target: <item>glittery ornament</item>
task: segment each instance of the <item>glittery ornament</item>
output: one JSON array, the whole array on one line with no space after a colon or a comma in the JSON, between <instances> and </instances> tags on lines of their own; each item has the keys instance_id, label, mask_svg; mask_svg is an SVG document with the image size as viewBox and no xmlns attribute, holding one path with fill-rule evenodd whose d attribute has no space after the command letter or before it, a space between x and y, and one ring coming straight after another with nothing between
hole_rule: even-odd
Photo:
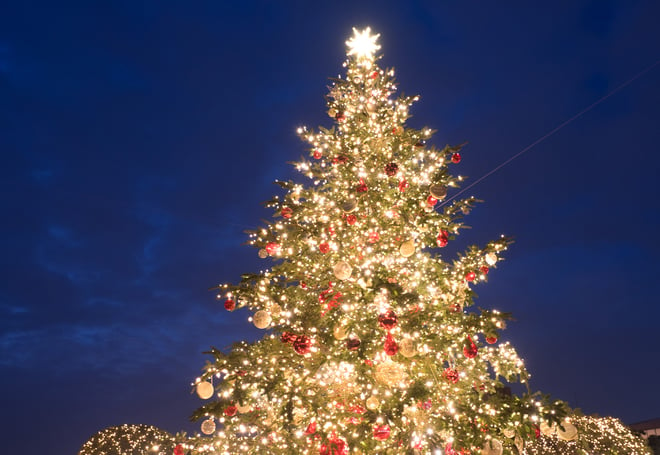
<instances>
[{"instance_id":1,"label":"glittery ornament","mask_svg":"<svg viewBox=\"0 0 660 455\"><path fill-rule=\"evenodd\" d=\"M258 254L259 258L263 259L267 257L268 257L268 251L267 253L266 249L259 249Z\"/></svg>"},{"instance_id":2,"label":"glittery ornament","mask_svg":"<svg viewBox=\"0 0 660 455\"><path fill-rule=\"evenodd\" d=\"M386 354L390 356L394 356L398 351L398 345L391 334L391 333L388 332L386 339L384 343L384 350Z\"/></svg>"},{"instance_id":3,"label":"glittery ornament","mask_svg":"<svg viewBox=\"0 0 660 455\"><path fill-rule=\"evenodd\" d=\"M476 278L476 273L472 271L471 271L467 273L465 278L466 278L467 281L471 282L475 280Z\"/></svg>"},{"instance_id":4,"label":"glittery ornament","mask_svg":"<svg viewBox=\"0 0 660 455\"><path fill-rule=\"evenodd\" d=\"M293 209L289 207L283 207L281 210L281 214L283 218L287 219L291 218L293 213Z\"/></svg>"},{"instance_id":5,"label":"glittery ornament","mask_svg":"<svg viewBox=\"0 0 660 455\"><path fill-rule=\"evenodd\" d=\"M390 437L391 431L389 426L387 425L378 425L374 427L373 434L374 438L380 441L382 441L386 440Z\"/></svg>"},{"instance_id":6,"label":"glittery ornament","mask_svg":"<svg viewBox=\"0 0 660 455\"><path fill-rule=\"evenodd\" d=\"M451 161L456 164L460 163L461 159L461 157L460 153L456 152L457 153L453 153L451 157Z\"/></svg>"},{"instance_id":7,"label":"glittery ornament","mask_svg":"<svg viewBox=\"0 0 660 455\"><path fill-rule=\"evenodd\" d=\"M492 266L496 264L498 260L498 258L496 254L492 252L485 254L485 259L486 263L490 266Z\"/></svg>"},{"instance_id":8,"label":"glittery ornament","mask_svg":"<svg viewBox=\"0 0 660 455\"><path fill-rule=\"evenodd\" d=\"M452 368L448 367L443 371L442 375L444 379L451 383L455 384L457 383L459 379L459 375L458 371Z\"/></svg>"},{"instance_id":9,"label":"glittery ornament","mask_svg":"<svg viewBox=\"0 0 660 455\"><path fill-rule=\"evenodd\" d=\"M196 386L196 392L201 399L208 399L212 397L214 393L214 387L210 382L206 381L200 381Z\"/></svg>"},{"instance_id":10,"label":"glittery ornament","mask_svg":"<svg viewBox=\"0 0 660 455\"><path fill-rule=\"evenodd\" d=\"M431 196L438 200L442 200L446 197L447 193L447 189L444 185L434 184L429 187L429 192Z\"/></svg>"},{"instance_id":11,"label":"glittery ornament","mask_svg":"<svg viewBox=\"0 0 660 455\"><path fill-rule=\"evenodd\" d=\"M229 417L232 417L236 415L238 410L236 406L234 405L230 405L224 409L224 414Z\"/></svg>"},{"instance_id":12,"label":"glittery ornament","mask_svg":"<svg viewBox=\"0 0 660 455\"><path fill-rule=\"evenodd\" d=\"M393 310L388 310L388 311L379 315L378 318L379 325L383 328L387 330L391 330L393 328L397 325L398 320L397 316Z\"/></svg>"},{"instance_id":13,"label":"glittery ornament","mask_svg":"<svg viewBox=\"0 0 660 455\"><path fill-rule=\"evenodd\" d=\"M367 409L371 410L375 410L379 408L380 404L380 400L376 397L372 395L365 402Z\"/></svg>"},{"instance_id":14,"label":"glittery ornament","mask_svg":"<svg viewBox=\"0 0 660 455\"><path fill-rule=\"evenodd\" d=\"M203 421L201 425L201 430L203 434L209 435L214 433L216 429L216 425L214 420L211 418L208 419Z\"/></svg>"},{"instance_id":15,"label":"glittery ornament","mask_svg":"<svg viewBox=\"0 0 660 455\"><path fill-rule=\"evenodd\" d=\"M265 248L268 254L272 256L277 254L280 250L280 245L275 242L271 242L267 244Z\"/></svg>"},{"instance_id":16,"label":"glittery ornament","mask_svg":"<svg viewBox=\"0 0 660 455\"><path fill-rule=\"evenodd\" d=\"M236 304L234 300L232 299L226 299L224 303L224 308L228 311L232 311L236 308Z\"/></svg>"},{"instance_id":17,"label":"glittery ornament","mask_svg":"<svg viewBox=\"0 0 660 455\"><path fill-rule=\"evenodd\" d=\"M399 346L399 352L405 357L409 358L415 356L417 353L413 340L409 338L405 338L400 341Z\"/></svg>"},{"instance_id":18,"label":"glittery ornament","mask_svg":"<svg viewBox=\"0 0 660 455\"><path fill-rule=\"evenodd\" d=\"M436 240L438 247L444 247L448 244L449 236L448 232L444 230L441 230L440 234L438 235Z\"/></svg>"},{"instance_id":19,"label":"glittery ornament","mask_svg":"<svg viewBox=\"0 0 660 455\"><path fill-rule=\"evenodd\" d=\"M356 337L352 337L346 340L346 346L348 350L352 351L356 351L359 347L361 343L360 339Z\"/></svg>"},{"instance_id":20,"label":"glittery ornament","mask_svg":"<svg viewBox=\"0 0 660 455\"><path fill-rule=\"evenodd\" d=\"M379 363L376 367L374 375L375 380L379 383L390 387L394 387L407 380L408 376L405 366L388 358L387 360Z\"/></svg>"},{"instance_id":21,"label":"glittery ornament","mask_svg":"<svg viewBox=\"0 0 660 455\"><path fill-rule=\"evenodd\" d=\"M312 343L312 339L305 335L299 335L293 343L294 350L299 354L303 355L308 353L311 351Z\"/></svg>"},{"instance_id":22,"label":"glittery ornament","mask_svg":"<svg viewBox=\"0 0 660 455\"><path fill-rule=\"evenodd\" d=\"M578 431L576 427L571 423L565 421L558 425L556 430L558 438L564 441L572 441L576 439L578 435Z\"/></svg>"},{"instance_id":23,"label":"glittery ornament","mask_svg":"<svg viewBox=\"0 0 660 455\"><path fill-rule=\"evenodd\" d=\"M402 243L400 246L399 251L402 257L406 258L412 256L415 252L415 245L414 240L411 239Z\"/></svg>"},{"instance_id":24,"label":"glittery ornament","mask_svg":"<svg viewBox=\"0 0 660 455\"><path fill-rule=\"evenodd\" d=\"M347 338L348 334L347 330L345 326L341 324L337 324L334 328L333 331L333 335L335 339L339 340L343 340Z\"/></svg>"},{"instance_id":25,"label":"glittery ornament","mask_svg":"<svg viewBox=\"0 0 660 455\"><path fill-rule=\"evenodd\" d=\"M346 216L346 221L349 225L353 225L357 222L357 218L355 215L351 214Z\"/></svg>"},{"instance_id":26,"label":"glittery ornament","mask_svg":"<svg viewBox=\"0 0 660 455\"><path fill-rule=\"evenodd\" d=\"M253 319L253 323L256 327L260 329L264 329L268 327L272 320L271 314L265 310L259 310L254 314Z\"/></svg>"},{"instance_id":27,"label":"glittery ornament","mask_svg":"<svg viewBox=\"0 0 660 455\"><path fill-rule=\"evenodd\" d=\"M336 278L340 280L347 280L351 275L352 271L352 267L347 263L343 261L339 261L333 268L333 272Z\"/></svg>"},{"instance_id":28,"label":"glittery ornament","mask_svg":"<svg viewBox=\"0 0 660 455\"><path fill-rule=\"evenodd\" d=\"M385 166L385 170L386 174L390 177L395 176L398 171L398 166L396 163L392 162L390 163L389 163Z\"/></svg>"},{"instance_id":29,"label":"glittery ornament","mask_svg":"<svg viewBox=\"0 0 660 455\"><path fill-rule=\"evenodd\" d=\"M470 337L468 335L466 342L466 344L463 349L463 352L466 358L475 358L477 355L478 351L477 347Z\"/></svg>"},{"instance_id":30,"label":"glittery ornament","mask_svg":"<svg viewBox=\"0 0 660 455\"><path fill-rule=\"evenodd\" d=\"M287 331L283 332L280 338L282 342L287 343L293 343L296 339L297 337L298 336L291 332Z\"/></svg>"},{"instance_id":31,"label":"glittery ornament","mask_svg":"<svg viewBox=\"0 0 660 455\"><path fill-rule=\"evenodd\" d=\"M503 446L500 441L495 439L486 440L481 450L481 455L502 455L503 451Z\"/></svg>"}]
</instances>

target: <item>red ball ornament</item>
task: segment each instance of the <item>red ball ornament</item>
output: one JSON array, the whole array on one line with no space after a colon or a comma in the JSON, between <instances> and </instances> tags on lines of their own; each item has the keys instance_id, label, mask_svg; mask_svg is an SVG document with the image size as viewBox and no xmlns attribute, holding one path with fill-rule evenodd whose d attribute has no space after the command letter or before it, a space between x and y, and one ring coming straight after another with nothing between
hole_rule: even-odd
<instances>
[{"instance_id":1,"label":"red ball ornament","mask_svg":"<svg viewBox=\"0 0 660 455\"><path fill-rule=\"evenodd\" d=\"M290 332L283 332L281 336L281 341L285 343L294 343L298 336Z\"/></svg>"},{"instance_id":2,"label":"red ball ornament","mask_svg":"<svg viewBox=\"0 0 660 455\"><path fill-rule=\"evenodd\" d=\"M480 270L482 274L487 275L489 271L489 268L487 266L484 266L480 267Z\"/></svg>"},{"instance_id":3,"label":"red ball ornament","mask_svg":"<svg viewBox=\"0 0 660 455\"><path fill-rule=\"evenodd\" d=\"M398 188L400 192L405 192L409 185L405 179L402 179L399 184Z\"/></svg>"},{"instance_id":4,"label":"red ball ornament","mask_svg":"<svg viewBox=\"0 0 660 455\"><path fill-rule=\"evenodd\" d=\"M466 358L475 358L477 355L478 351L477 347L470 337L468 335L466 342L466 344L463 349L463 352Z\"/></svg>"},{"instance_id":5,"label":"red ball ornament","mask_svg":"<svg viewBox=\"0 0 660 455\"><path fill-rule=\"evenodd\" d=\"M231 405L226 408L225 407L224 414L227 416L232 417L236 415L238 410L237 411L237 407L235 405Z\"/></svg>"},{"instance_id":6,"label":"red ball ornament","mask_svg":"<svg viewBox=\"0 0 660 455\"><path fill-rule=\"evenodd\" d=\"M275 242L271 242L267 244L265 248L268 254L272 256L272 255L276 255L279 251L280 249L280 245Z\"/></svg>"},{"instance_id":7,"label":"red ball ornament","mask_svg":"<svg viewBox=\"0 0 660 455\"><path fill-rule=\"evenodd\" d=\"M386 174L390 177L395 176L398 171L398 166L396 163L392 162L390 163L389 163L385 166L385 170Z\"/></svg>"},{"instance_id":8,"label":"red ball ornament","mask_svg":"<svg viewBox=\"0 0 660 455\"><path fill-rule=\"evenodd\" d=\"M383 328L387 330L391 330L393 328L397 325L398 320L397 316L393 310L390 310L386 312L379 315L378 318L379 325Z\"/></svg>"},{"instance_id":9,"label":"red ball ornament","mask_svg":"<svg viewBox=\"0 0 660 455\"><path fill-rule=\"evenodd\" d=\"M494 344L498 341L497 337L493 336L489 336L485 338L485 339L488 344Z\"/></svg>"},{"instance_id":10,"label":"red ball ornament","mask_svg":"<svg viewBox=\"0 0 660 455\"><path fill-rule=\"evenodd\" d=\"M230 299L227 299L224 303L224 308L228 311L232 311L236 308L236 304L234 300Z\"/></svg>"},{"instance_id":11,"label":"red ball ornament","mask_svg":"<svg viewBox=\"0 0 660 455\"><path fill-rule=\"evenodd\" d=\"M534 425L535 437L536 438L538 439L541 435L540 427L538 425Z\"/></svg>"},{"instance_id":12,"label":"red ball ornament","mask_svg":"<svg viewBox=\"0 0 660 455\"><path fill-rule=\"evenodd\" d=\"M312 434L316 433L317 426L316 422L311 422L308 426L305 431L305 434L310 435L314 435Z\"/></svg>"},{"instance_id":13,"label":"red ball ornament","mask_svg":"<svg viewBox=\"0 0 660 455\"><path fill-rule=\"evenodd\" d=\"M293 212L292 208L288 207L283 207L281 211L281 214L283 218L288 219L292 217Z\"/></svg>"},{"instance_id":14,"label":"red ball ornament","mask_svg":"<svg viewBox=\"0 0 660 455\"><path fill-rule=\"evenodd\" d=\"M351 351L355 351L359 349L361 343L360 339L355 337L352 337L347 339L346 344L347 349Z\"/></svg>"},{"instance_id":15,"label":"red ball ornament","mask_svg":"<svg viewBox=\"0 0 660 455\"><path fill-rule=\"evenodd\" d=\"M384 345L384 350L386 354L390 356L394 356L397 353L399 348L398 345L392 336L391 333L388 332Z\"/></svg>"},{"instance_id":16,"label":"red ball ornament","mask_svg":"<svg viewBox=\"0 0 660 455\"><path fill-rule=\"evenodd\" d=\"M368 191L368 188L365 182L361 180L360 184L357 185L356 190L359 193L363 193Z\"/></svg>"},{"instance_id":17,"label":"red ball ornament","mask_svg":"<svg viewBox=\"0 0 660 455\"><path fill-rule=\"evenodd\" d=\"M343 122L346 120L346 116L345 116L344 112L338 112L335 117L338 122Z\"/></svg>"},{"instance_id":18,"label":"red ball ornament","mask_svg":"<svg viewBox=\"0 0 660 455\"><path fill-rule=\"evenodd\" d=\"M378 232L373 231L368 234L368 239L369 243L375 243L379 241L380 237L378 233Z\"/></svg>"},{"instance_id":19,"label":"red ball ornament","mask_svg":"<svg viewBox=\"0 0 660 455\"><path fill-rule=\"evenodd\" d=\"M347 450L346 442L333 434L326 443L323 443L320 448L319 453L321 455L347 455L348 451Z\"/></svg>"},{"instance_id":20,"label":"red ball ornament","mask_svg":"<svg viewBox=\"0 0 660 455\"><path fill-rule=\"evenodd\" d=\"M430 206L434 206L437 204L438 200L432 196L428 196L427 199L427 204Z\"/></svg>"},{"instance_id":21,"label":"red ball ornament","mask_svg":"<svg viewBox=\"0 0 660 455\"><path fill-rule=\"evenodd\" d=\"M319 247L320 252L324 254L329 252L330 248L329 244L326 242L324 242L320 244Z\"/></svg>"},{"instance_id":22,"label":"red ball ornament","mask_svg":"<svg viewBox=\"0 0 660 455\"><path fill-rule=\"evenodd\" d=\"M390 437L391 431L389 426L387 425L378 425L374 427L373 434L374 438L380 441L382 441L386 440Z\"/></svg>"},{"instance_id":23,"label":"red ball ornament","mask_svg":"<svg viewBox=\"0 0 660 455\"><path fill-rule=\"evenodd\" d=\"M181 444L177 444L174 449L174 455L184 455L184 450Z\"/></svg>"},{"instance_id":24,"label":"red ball ornament","mask_svg":"<svg viewBox=\"0 0 660 455\"><path fill-rule=\"evenodd\" d=\"M313 155L314 158L316 159L320 159L322 157L322 153L318 150L314 150Z\"/></svg>"},{"instance_id":25,"label":"red ball ornament","mask_svg":"<svg viewBox=\"0 0 660 455\"><path fill-rule=\"evenodd\" d=\"M311 351L312 343L312 339L305 335L299 335L293 343L293 345L295 352L301 355L305 355Z\"/></svg>"},{"instance_id":26,"label":"red ball ornament","mask_svg":"<svg viewBox=\"0 0 660 455\"><path fill-rule=\"evenodd\" d=\"M459 379L459 375L458 371L452 368L448 367L443 371L442 375L444 379L451 383L455 384L457 383Z\"/></svg>"},{"instance_id":27,"label":"red ball ornament","mask_svg":"<svg viewBox=\"0 0 660 455\"><path fill-rule=\"evenodd\" d=\"M346 221L349 225L353 225L357 222L357 218L355 215L351 214L346 216Z\"/></svg>"},{"instance_id":28,"label":"red ball ornament","mask_svg":"<svg viewBox=\"0 0 660 455\"><path fill-rule=\"evenodd\" d=\"M438 247L443 247L447 246L449 238L448 235L449 235L447 231L442 230L436 239Z\"/></svg>"},{"instance_id":29,"label":"red ball ornament","mask_svg":"<svg viewBox=\"0 0 660 455\"><path fill-rule=\"evenodd\" d=\"M466 280L470 282L474 281L476 278L476 273L472 271L466 274Z\"/></svg>"},{"instance_id":30,"label":"red ball ornament","mask_svg":"<svg viewBox=\"0 0 660 455\"><path fill-rule=\"evenodd\" d=\"M460 153L456 152L454 153L453 153L451 157L451 161L456 164L460 163L461 159L461 157Z\"/></svg>"},{"instance_id":31,"label":"red ball ornament","mask_svg":"<svg viewBox=\"0 0 660 455\"><path fill-rule=\"evenodd\" d=\"M371 79L376 79L378 76L378 71L373 71L371 74Z\"/></svg>"}]
</instances>

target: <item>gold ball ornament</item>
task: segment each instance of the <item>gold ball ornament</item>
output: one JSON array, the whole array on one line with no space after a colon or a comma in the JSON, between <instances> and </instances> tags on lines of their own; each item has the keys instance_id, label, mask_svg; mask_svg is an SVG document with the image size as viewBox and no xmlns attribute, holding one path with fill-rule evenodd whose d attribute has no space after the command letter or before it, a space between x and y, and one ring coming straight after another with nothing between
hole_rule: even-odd
<instances>
[{"instance_id":1,"label":"gold ball ornament","mask_svg":"<svg viewBox=\"0 0 660 455\"><path fill-rule=\"evenodd\" d=\"M260 329L264 329L268 327L272 321L271 315L268 311L264 310L259 310L254 314L253 319L253 323L256 327Z\"/></svg>"},{"instance_id":2,"label":"gold ball ornament","mask_svg":"<svg viewBox=\"0 0 660 455\"><path fill-rule=\"evenodd\" d=\"M391 387L397 386L408 379L408 375L405 366L388 359L376 365L374 376L376 381L381 384Z\"/></svg>"},{"instance_id":3,"label":"gold ball ornament","mask_svg":"<svg viewBox=\"0 0 660 455\"><path fill-rule=\"evenodd\" d=\"M413 340L409 338L403 338L399 343L399 352L405 357L409 358L415 356L417 353Z\"/></svg>"},{"instance_id":4,"label":"gold ball ornament","mask_svg":"<svg viewBox=\"0 0 660 455\"><path fill-rule=\"evenodd\" d=\"M208 399L212 397L214 393L214 387L210 382L206 381L200 381L196 386L196 392L201 399Z\"/></svg>"},{"instance_id":5,"label":"gold ball ornament","mask_svg":"<svg viewBox=\"0 0 660 455\"><path fill-rule=\"evenodd\" d=\"M503 451L503 445L499 440L493 439L492 440L486 441L483 446L481 451L481 455L502 455Z\"/></svg>"},{"instance_id":6,"label":"gold ball ornament","mask_svg":"<svg viewBox=\"0 0 660 455\"><path fill-rule=\"evenodd\" d=\"M447 189L444 185L434 184L429 187L429 192L432 197L440 201L444 199L447 195Z\"/></svg>"},{"instance_id":7,"label":"gold ball ornament","mask_svg":"<svg viewBox=\"0 0 660 455\"><path fill-rule=\"evenodd\" d=\"M516 434L514 429L510 428L506 428L502 430L502 433L505 437L510 438L514 438Z\"/></svg>"},{"instance_id":8,"label":"gold ball ornament","mask_svg":"<svg viewBox=\"0 0 660 455\"><path fill-rule=\"evenodd\" d=\"M332 108L331 107L328 111L328 116L333 118L336 117L337 113L336 109Z\"/></svg>"},{"instance_id":9,"label":"gold ball ornament","mask_svg":"<svg viewBox=\"0 0 660 455\"><path fill-rule=\"evenodd\" d=\"M338 340L343 340L347 338L348 334L347 330L346 329L342 324L339 324L334 327L333 332L333 336Z\"/></svg>"},{"instance_id":10,"label":"gold ball ornament","mask_svg":"<svg viewBox=\"0 0 660 455\"><path fill-rule=\"evenodd\" d=\"M236 406L238 412L242 414L245 414L251 412L252 408L249 404L242 405L239 403L237 403Z\"/></svg>"},{"instance_id":11,"label":"gold ball ornament","mask_svg":"<svg viewBox=\"0 0 660 455\"><path fill-rule=\"evenodd\" d=\"M357 207L357 201L353 199L349 199L342 203L341 207L344 212L347 213L353 212Z\"/></svg>"},{"instance_id":12,"label":"gold ball ornament","mask_svg":"<svg viewBox=\"0 0 660 455\"><path fill-rule=\"evenodd\" d=\"M263 259L268 257L268 252L264 249L259 249L258 254L259 258Z\"/></svg>"},{"instance_id":13,"label":"gold ball ornament","mask_svg":"<svg viewBox=\"0 0 660 455\"><path fill-rule=\"evenodd\" d=\"M209 435L214 433L216 429L216 425L214 420L211 418L208 419L203 421L201 425L201 430L203 434Z\"/></svg>"},{"instance_id":14,"label":"gold ball ornament","mask_svg":"<svg viewBox=\"0 0 660 455\"><path fill-rule=\"evenodd\" d=\"M550 426L547 422L543 421L540 425L539 428L542 434L546 436L550 436L554 434L556 432L556 428L554 424Z\"/></svg>"},{"instance_id":15,"label":"gold ball ornament","mask_svg":"<svg viewBox=\"0 0 660 455\"><path fill-rule=\"evenodd\" d=\"M345 280L351 277L352 272L352 268L349 264L344 261L340 261L333 267L333 272L336 278L340 280Z\"/></svg>"},{"instance_id":16,"label":"gold ball ornament","mask_svg":"<svg viewBox=\"0 0 660 455\"><path fill-rule=\"evenodd\" d=\"M367 399L365 404L366 404L367 409L372 410L376 410L379 408L380 404L380 400L376 397L372 395L372 396Z\"/></svg>"},{"instance_id":17,"label":"gold ball ornament","mask_svg":"<svg viewBox=\"0 0 660 455\"><path fill-rule=\"evenodd\" d=\"M485 259L486 263L490 266L492 266L496 264L498 260L498 258L496 254L492 252L485 254Z\"/></svg>"},{"instance_id":18,"label":"gold ball ornament","mask_svg":"<svg viewBox=\"0 0 660 455\"><path fill-rule=\"evenodd\" d=\"M576 427L572 423L568 422L563 422L561 426L563 426L564 430L559 426L557 426L557 435L559 439L566 441L572 441L576 439L578 435L578 431Z\"/></svg>"},{"instance_id":19,"label":"gold ball ornament","mask_svg":"<svg viewBox=\"0 0 660 455\"><path fill-rule=\"evenodd\" d=\"M277 317L281 314L282 310L281 306L280 305L276 303L272 303L269 307L269 311L272 317Z\"/></svg>"},{"instance_id":20,"label":"gold ball ornament","mask_svg":"<svg viewBox=\"0 0 660 455\"><path fill-rule=\"evenodd\" d=\"M401 244L399 250L400 254L405 258L407 258L411 256L415 253L415 245L414 240L411 239Z\"/></svg>"}]
</instances>

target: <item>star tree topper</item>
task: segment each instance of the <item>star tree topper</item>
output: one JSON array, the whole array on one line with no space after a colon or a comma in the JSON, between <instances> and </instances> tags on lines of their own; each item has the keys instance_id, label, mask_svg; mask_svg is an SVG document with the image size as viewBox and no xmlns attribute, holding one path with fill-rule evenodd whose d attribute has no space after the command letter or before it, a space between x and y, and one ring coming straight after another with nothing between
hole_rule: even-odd
<instances>
[{"instance_id":1,"label":"star tree topper","mask_svg":"<svg viewBox=\"0 0 660 455\"><path fill-rule=\"evenodd\" d=\"M355 28L353 28L353 36L346 43L349 49L347 55L354 55L359 59L366 59L372 61L374 57L374 53L382 47L376 42L381 34L371 35L371 27L367 27L363 31L359 31Z\"/></svg>"}]
</instances>

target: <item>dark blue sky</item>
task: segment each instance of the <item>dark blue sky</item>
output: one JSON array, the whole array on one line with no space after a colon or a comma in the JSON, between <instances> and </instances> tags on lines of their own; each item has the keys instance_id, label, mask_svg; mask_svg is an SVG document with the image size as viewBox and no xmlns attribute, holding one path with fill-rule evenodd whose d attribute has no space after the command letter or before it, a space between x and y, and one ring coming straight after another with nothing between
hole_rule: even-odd
<instances>
[{"instance_id":1,"label":"dark blue sky","mask_svg":"<svg viewBox=\"0 0 660 455\"><path fill-rule=\"evenodd\" d=\"M276 192L272 180L293 176L289 162L306 152L294 133L298 125L330 125L324 107L327 78L339 74L351 27L368 25L381 34L385 66L395 66L403 93L420 95L410 125L436 127L435 145L470 141L458 170L474 180L660 58L660 3L650 0L583 0L540 2L417 1L385 2L67 1L15 1L0 5L0 122L2 241L0 300L0 424L5 452L28 454L72 454L97 430L120 423L149 423L171 431L191 428L186 419L199 402L188 390L206 359L201 352L211 345L220 347L257 333L243 322L247 314L224 312L207 288L264 267L242 233L268 214L260 206ZM480 306L515 312L516 320L504 336L515 344L532 374L532 385L589 412L618 416L628 423L660 416L660 363L658 282L660 249L660 65L469 191L485 201L466 221L474 228L458 238L461 245L482 244L504 233L517 239L503 263L478 290Z\"/></svg>"}]
</instances>

